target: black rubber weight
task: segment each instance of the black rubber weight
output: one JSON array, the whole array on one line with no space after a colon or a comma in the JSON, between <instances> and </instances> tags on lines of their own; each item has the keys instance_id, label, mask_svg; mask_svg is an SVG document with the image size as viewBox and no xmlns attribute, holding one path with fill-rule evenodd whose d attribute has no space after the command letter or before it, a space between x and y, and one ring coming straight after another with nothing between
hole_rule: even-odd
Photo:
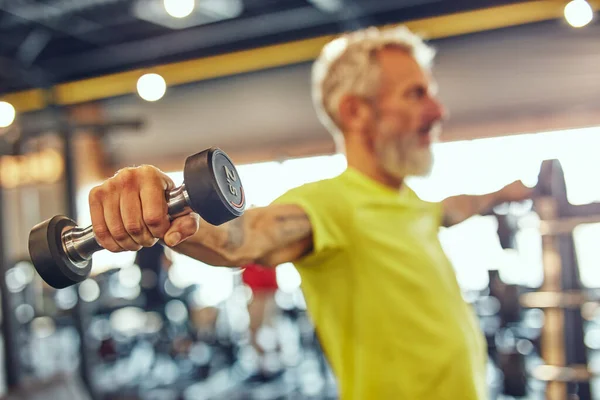
<instances>
[{"instance_id":1,"label":"black rubber weight","mask_svg":"<svg viewBox=\"0 0 600 400\"><path fill-rule=\"evenodd\" d=\"M190 207L210 224L219 225L238 217L243 214L245 207L245 195L242 183L234 164L224 152L217 148L212 148L187 158L184 169L184 181L190 200Z\"/></svg>"},{"instance_id":2,"label":"black rubber weight","mask_svg":"<svg viewBox=\"0 0 600 400\"><path fill-rule=\"evenodd\" d=\"M63 249L62 242L62 233L65 228L73 227L77 226L76 222L64 216L56 216L37 225L31 230L28 243L31 260L38 273L44 280L47 283L54 288L61 289L83 281L89 274L92 267L92 260L88 261L86 264L79 267L73 264L68 258Z\"/></svg>"}]
</instances>

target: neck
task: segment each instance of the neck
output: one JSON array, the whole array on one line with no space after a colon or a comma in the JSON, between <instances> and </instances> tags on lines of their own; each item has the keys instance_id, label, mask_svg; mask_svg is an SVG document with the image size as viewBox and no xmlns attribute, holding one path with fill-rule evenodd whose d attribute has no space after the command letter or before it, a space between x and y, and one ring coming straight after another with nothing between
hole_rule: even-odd
<instances>
[{"instance_id":1,"label":"neck","mask_svg":"<svg viewBox=\"0 0 600 400\"><path fill-rule=\"evenodd\" d=\"M399 178L392 176L379 167L376 156L373 152L368 150L363 144L358 144L351 140L346 140L345 147L348 166L360 172L370 178L392 189L397 190L401 188L403 182L403 178Z\"/></svg>"}]
</instances>

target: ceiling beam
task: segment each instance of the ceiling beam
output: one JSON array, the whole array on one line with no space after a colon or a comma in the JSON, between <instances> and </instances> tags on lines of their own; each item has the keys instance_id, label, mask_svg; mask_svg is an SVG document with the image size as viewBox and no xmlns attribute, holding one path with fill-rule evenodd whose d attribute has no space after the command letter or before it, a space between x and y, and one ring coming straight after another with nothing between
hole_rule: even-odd
<instances>
[{"instance_id":1,"label":"ceiling beam","mask_svg":"<svg viewBox=\"0 0 600 400\"><path fill-rule=\"evenodd\" d=\"M314 38L221 55L156 66L152 70L163 75L168 85L172 86L292 64L312 61L317 57L323 45L335 37L335 35L326 35ZM515 26L563 18L564 1L532 1L410 21L402 23L427 39L438 39ZM148 69L139 69L130 71L56 85L57 102L62 105L75 104L123 95L135 93L136 81ZM0 97L16 100L15 106L21 113L41 108L40 99L35 91L26 91ZM591 0L594 10L600 9L600 0Z\"/></svg>"},{"instance_id":2,"label":"ceiling beam","mask_svg":"<svg viewBox=\"0 0 600 400\"><path fill-rule=\"evenodd\" d=\"M234 20L217 24L204 25L155 37L108 46L70 56L63 56L43 61L40 65L46 69L56 71L65 76L69 76L120 67L124 65L145 63L158 59L183 53L200 50L235 42L241 38L245 40L302 29L307 29L326 24L339 22L339 15L324 13L312 6L308 6L239 20ZM442 0L381 0L370 2L360 7L348 6L343 15L344 20L354 19L373 14L426 3L440 2Z\"/></svg>"}]
</instances>

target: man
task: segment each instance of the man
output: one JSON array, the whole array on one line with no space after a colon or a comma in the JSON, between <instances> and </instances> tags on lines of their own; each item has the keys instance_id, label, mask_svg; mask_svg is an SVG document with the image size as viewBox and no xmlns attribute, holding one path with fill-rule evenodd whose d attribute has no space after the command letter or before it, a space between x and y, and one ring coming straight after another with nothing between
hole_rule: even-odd
<instances>
[{"instance_id":1,"label":"man","mask_svg":"<svg viewBox=\"0 0 600 400\"><path fill-rule=\"evenodd\" d=\"M431 70L433 51L406 29L383 31L369 29L344 36L325 47L314 68L314 103L320 118L344 148L349 168L339 176L293 189L268 206L248 210L243 217L214 228L194 214L169 222L163 192L174 185L162 172L150 166L124 169L89 194L93 229L101 245L112 251L135 250L161 239L175 250L213 265L234 267L254 263L271 266L293 261L301 275L306 304L338 382L341 399L473 400L486 398L485 369L485 345L474 315L463 300L453 270L438 241L439 225L451 226L501 203L528 198L532 192L519 181L485 196L456 196L438 204L423 201L403 182L407 176L428 174L432 163L430 146L446 113L436 96Z\"/></svg>"}]
</instances>

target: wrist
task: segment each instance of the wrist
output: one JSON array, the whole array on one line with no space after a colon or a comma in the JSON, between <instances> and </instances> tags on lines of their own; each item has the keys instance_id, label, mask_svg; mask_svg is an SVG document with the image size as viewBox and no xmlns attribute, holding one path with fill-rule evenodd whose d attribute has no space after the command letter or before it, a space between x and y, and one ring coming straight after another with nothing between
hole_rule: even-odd
<instances>
[{"instance_id":1,"label":"wrist","mask_svg":"<svg viewBox=\"0 0 600 400\"><path fill-rule=\"evenodd\" d=\"M497 206L505 202L505 197L504 193L500 189L500 191L489 193L484 195L478 196L478 201L476 213L481 214L479 215L484 215L490 212Z\"/></svg>"},{"instance_id":2,"label":"wrist","mask_svg":"<svg viewBox=\"0 0 600 400\"><path fill-rule=\"evenodd\" d=\"M493 203L492 207L494 207L507 202L509 200L504 189L505 188L503 188L499 190L495 192L494 192L490 195L492 198L491 202Z\"/></svg>"}]
</instances>

